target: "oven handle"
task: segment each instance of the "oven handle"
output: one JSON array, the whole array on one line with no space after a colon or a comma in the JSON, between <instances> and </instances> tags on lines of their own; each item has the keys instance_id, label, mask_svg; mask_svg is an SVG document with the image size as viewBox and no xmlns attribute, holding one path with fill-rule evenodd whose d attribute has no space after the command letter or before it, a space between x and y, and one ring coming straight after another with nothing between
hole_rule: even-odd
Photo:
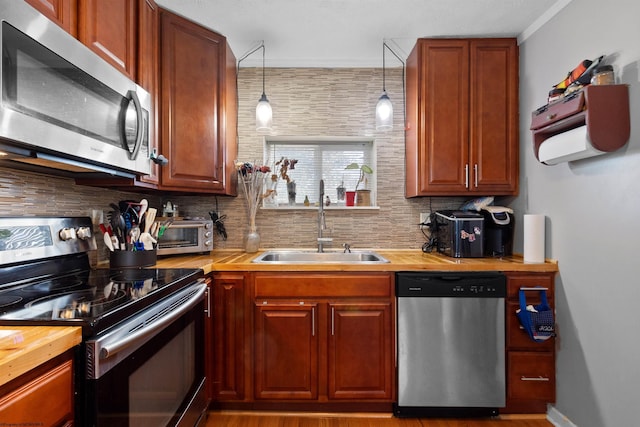
<instances>
[{"instance_id":1,"label":"oven handle","mask_svg":"<svg viewBox=\"0 0 640 427\"><path fill-rule=\"evenodd\" d=\"M100 359L106 359L131 346L151 335L164 328L186 313L199 303L203 299L207 286L205 279L199 279L196 283L199 287L195 293L177 309L171 312L167 315L147 325L133 333L119 340L110 343L106 343L101 347L100 354Z\"/></svg>"}]
</instances>

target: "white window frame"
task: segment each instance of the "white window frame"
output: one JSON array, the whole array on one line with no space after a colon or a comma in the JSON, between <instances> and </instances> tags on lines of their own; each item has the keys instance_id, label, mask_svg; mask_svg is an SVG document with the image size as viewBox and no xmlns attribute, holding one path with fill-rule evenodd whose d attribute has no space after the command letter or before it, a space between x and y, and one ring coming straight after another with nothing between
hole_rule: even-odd
<instances>
[{"instance_id":1,"label":"white window frame","mask_svg":"<svg viewBox=\"0 0 640 427\"><path fill-rule=\"evenodd\" d=\"M263 154L264 164L272 167L272 173L279 174L279 167L273 166L282 156L298 160L296 167L290 174L292 180L296 181L296 175L307 172L313 167L314 175L311 181L307 180L306 185L297 188L296 203L293 207L287 203L286 184L280 178L277 186L278 198L278 204L277 209L303 209L308 207L304 205L305 196L309 197L310 207L315 209L319 191L319 182L322 178L325 183L325 195L329 197L332 203L327 208L332 209L366 209L377 208L376 196L377 192L377 154L375 138L369 137L303 137L281 136L265 136L263 147ZM302 146L317 147L317 152L322 152L325 148L329 150L333 147L340 146L353 146L354 150L362 149L368 159L364 162L373 169L373 174L366 174L366 188L371 191L371 206L361 207L346 207L344 201L340 202L337 199L337 188L344 179L344 188L348 191L354 190L360 174L360 170L340 170L340 176L320 176L328 174L317 170L323 166L321 164L311 165L303 158L298 158L294 155L289 155L286 150L287 145L298 147ZM361 165L362 160L350 159L345 159L345 167L352 160ZM358 189L366 189L361 182ZM272 151L273 146L277 146L276 152ZM315 157L317 162L321 155Z\"/></svg>"}]
</instances>

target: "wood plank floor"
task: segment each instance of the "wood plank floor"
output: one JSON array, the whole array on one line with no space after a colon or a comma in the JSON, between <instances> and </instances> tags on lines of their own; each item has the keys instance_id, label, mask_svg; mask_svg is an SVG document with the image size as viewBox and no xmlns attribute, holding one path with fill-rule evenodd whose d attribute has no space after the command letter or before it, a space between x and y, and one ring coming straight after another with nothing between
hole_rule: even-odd
<instances>
[{"instance_id":1,"label":"wood plank floor","mask_svg":"<svg viewBox=\"0 0 640 427\"><path fill-rule=\"evenodd\" d=\"M348 414L304 413L284 413L232 411L211 411L205 427L216 427L220 426L229 427L553 427L551 423L547 421L545 415L503 415L499 417L488 419L434 419L396 418L389 414L364 413Z\"/></svg>"}]
</instances>

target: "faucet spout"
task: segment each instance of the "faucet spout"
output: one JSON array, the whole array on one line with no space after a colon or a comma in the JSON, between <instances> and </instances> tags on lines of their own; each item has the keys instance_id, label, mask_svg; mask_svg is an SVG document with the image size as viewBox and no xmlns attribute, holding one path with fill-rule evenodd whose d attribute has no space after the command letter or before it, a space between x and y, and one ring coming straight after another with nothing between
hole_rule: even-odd
<instances>
[{"instance_id":1,"label":"faucet spout","mask_svg":"<svg viewBox=\"0 0 640 427\"><path fill-rule=\"evenodd\" d=\"M323 200L325 195L324 192L324 182L321 178L319 185L319 192L318 215L317 223L318 233L317 241L318 247L318 252L320 253L324 252L324 244L332 241L332 239L323 237L323 232L326 228L325 216Z\"/></svg>"}]
</instances>

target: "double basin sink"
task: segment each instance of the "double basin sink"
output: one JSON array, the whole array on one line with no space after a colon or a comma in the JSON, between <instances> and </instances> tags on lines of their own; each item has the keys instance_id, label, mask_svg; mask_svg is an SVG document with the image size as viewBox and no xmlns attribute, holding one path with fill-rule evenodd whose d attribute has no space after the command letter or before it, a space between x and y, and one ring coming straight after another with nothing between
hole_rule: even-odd
<instances>
[{"instance_id":1,"label":"double basin sink","mask_svg":"<svg viewBox=\"0 0 640 427\"><path fill-rule=\"evenodd\" d=\"M380 255L373 251L353 251L349 252L337 251L328 251L322 252L298 250L271 250L263 253L252 260L253 263L270 264L379 264L388 263L389 261Z\"/></svg>"}]
</instances>

